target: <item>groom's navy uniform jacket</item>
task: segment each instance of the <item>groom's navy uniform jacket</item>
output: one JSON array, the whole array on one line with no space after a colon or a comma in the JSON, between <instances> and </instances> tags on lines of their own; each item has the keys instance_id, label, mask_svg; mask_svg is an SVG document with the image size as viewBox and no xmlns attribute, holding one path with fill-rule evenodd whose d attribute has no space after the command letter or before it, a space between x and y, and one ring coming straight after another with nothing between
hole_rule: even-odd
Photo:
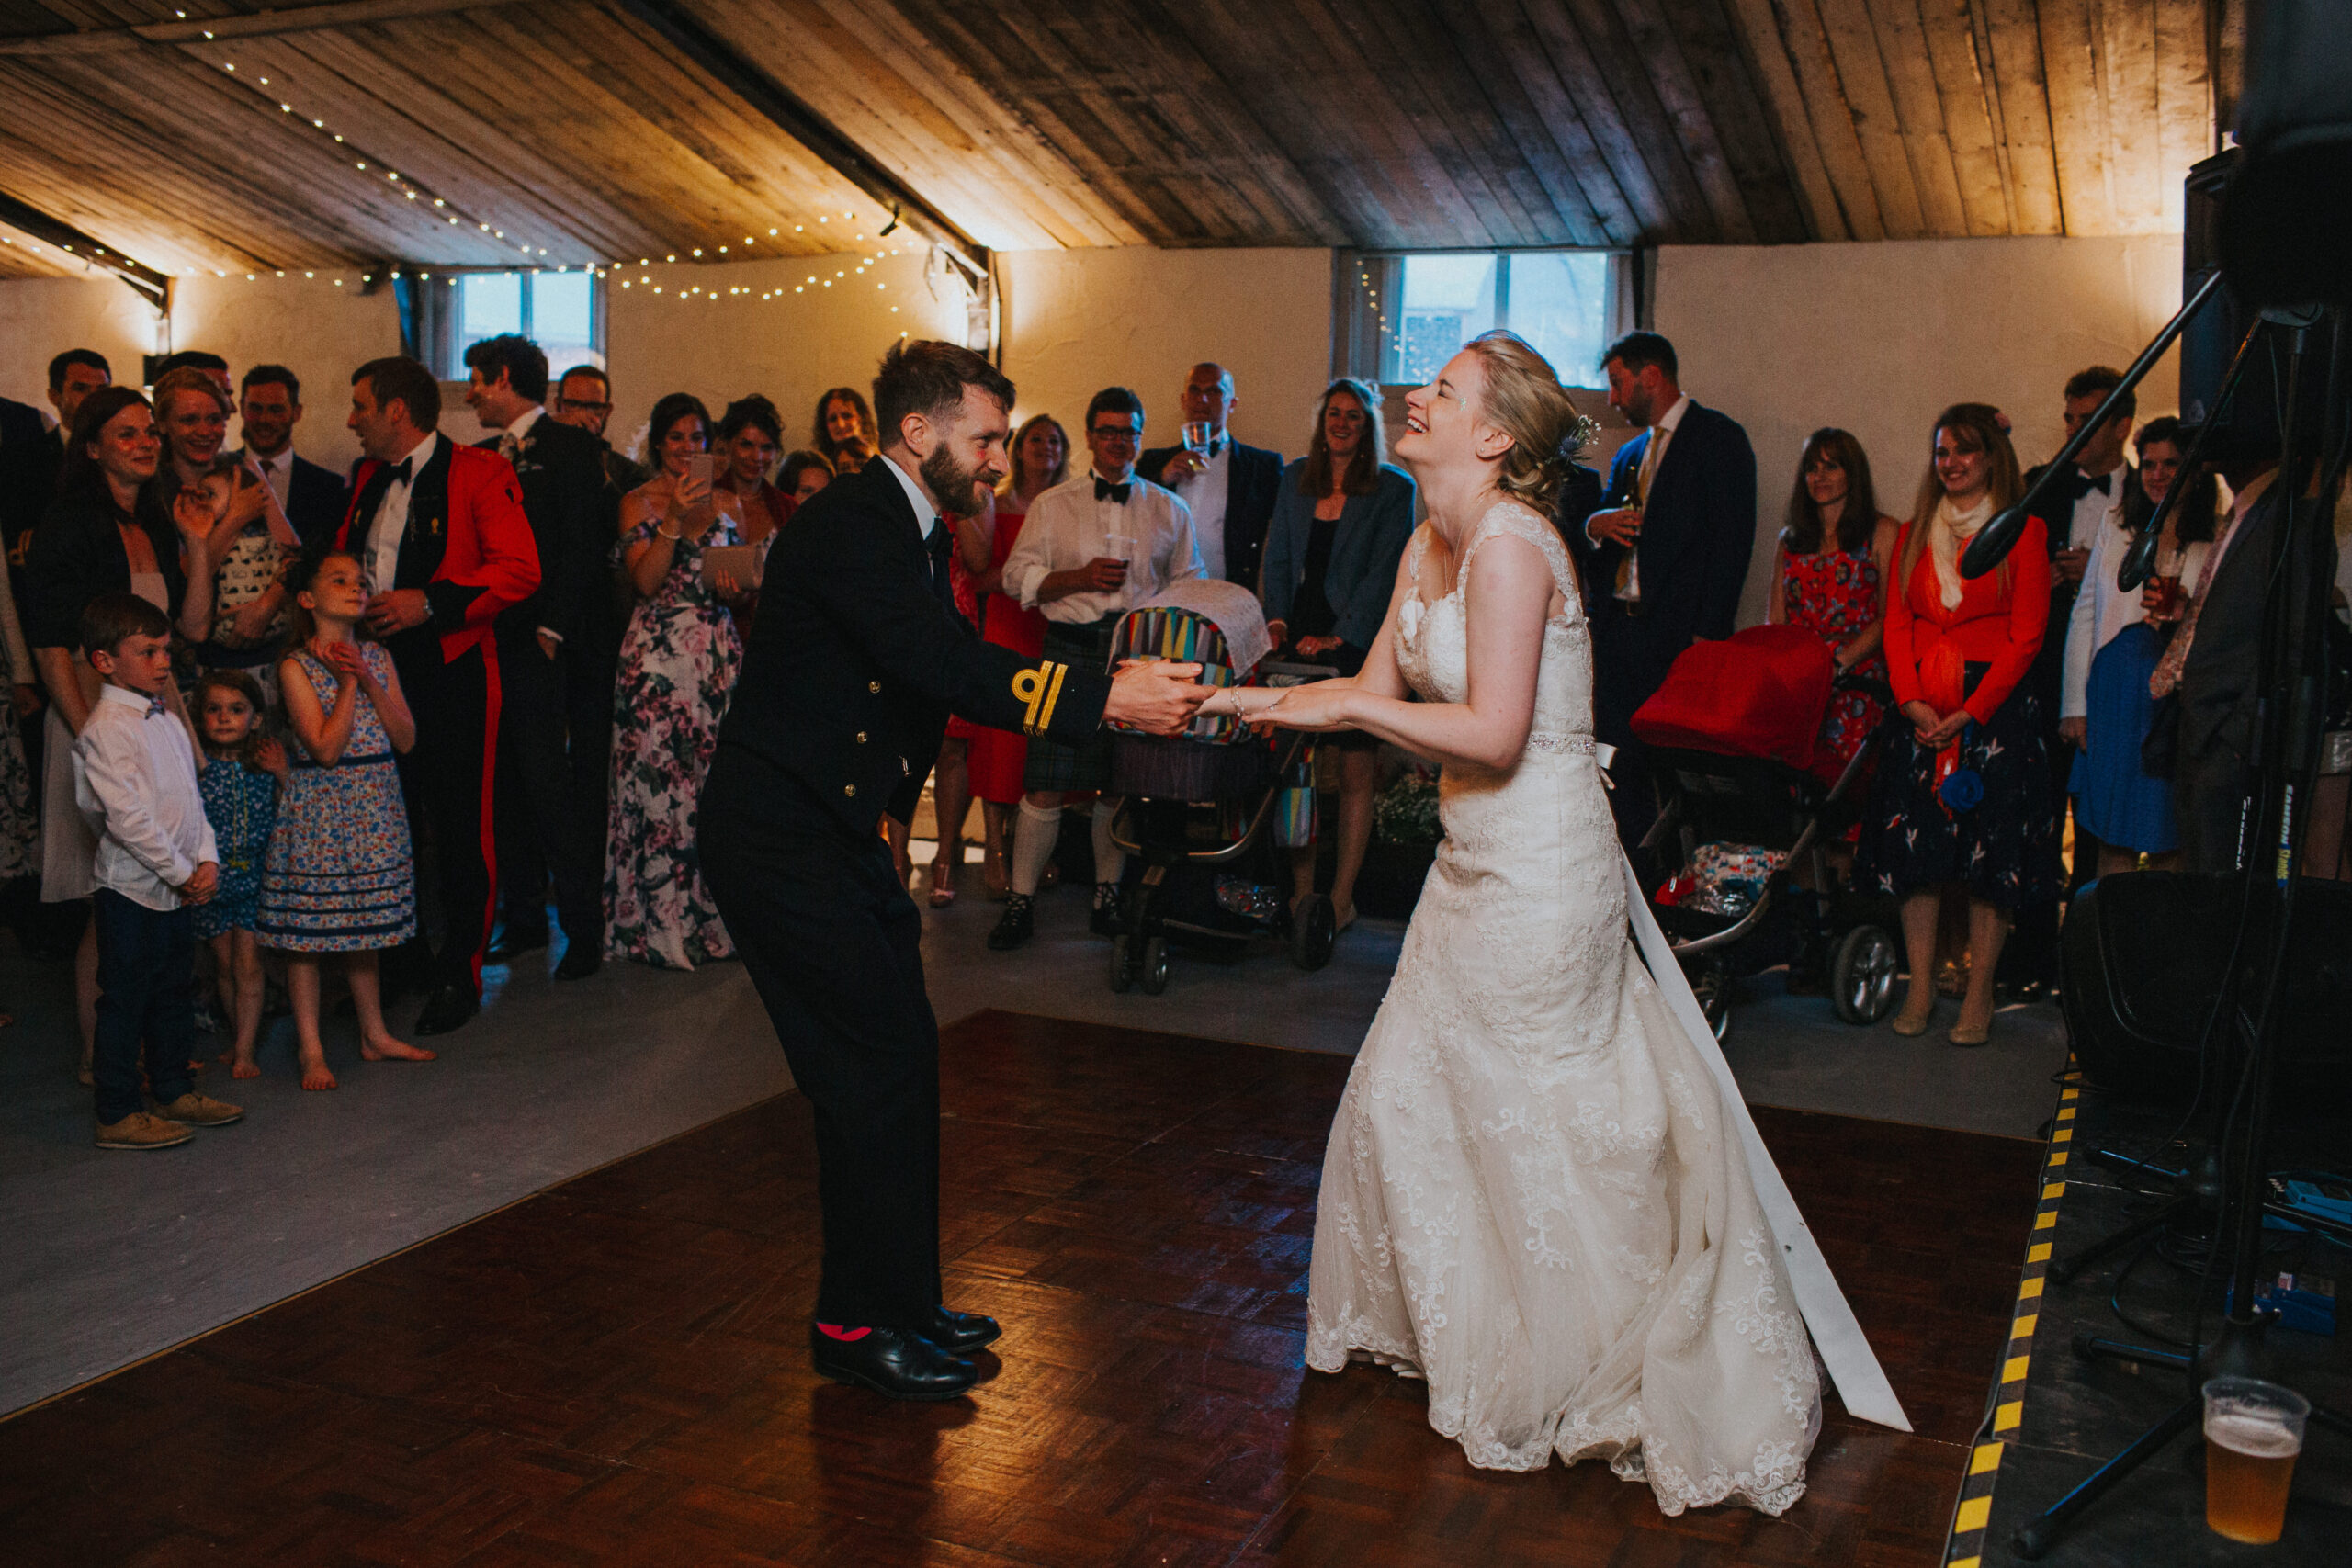
<instances>
[{"instance_id":1,"label":"groom's navy uniform jacket","mask_svg":"<svg viewBox=\"0 0 2352 1568\"><path fill-rule=\"evenodd\" d=\"M796 511L771 547L763 581L762 608L718 744L750 751L801 782L846 833L871 838L881 812L909 820L951 711L981 725L1076 742L1097 728L1111 683L1103 673L1023 656L981 640L956 613L945 584L952 530L943 519L925 540L908 494L883 458L858 473L836 480Z\"/></svg>"},{"instance_id":2,"label":"groom's navy uniform jacket","mask_svg":"<svg viewBox=\"0 0 2352 1568\"><path fill-rule=\"evenodd\" d=\"M886 457L834 481L797 510L774 539L763 580L761 609L702 796L697 833L701 872L773 1021L798 1086L814 1106L826 1247L818 1322L922 1329L940 1303L937 1249L938 1108L936 1023L923 991L919 919L876 829L882 812L908 820L953 712L977 723L1078 742L1100 725L1110 677L982 642L954 610L947 578L952 530L943 519L925 539L912 500Z\"/></svg>"}]
</instances>

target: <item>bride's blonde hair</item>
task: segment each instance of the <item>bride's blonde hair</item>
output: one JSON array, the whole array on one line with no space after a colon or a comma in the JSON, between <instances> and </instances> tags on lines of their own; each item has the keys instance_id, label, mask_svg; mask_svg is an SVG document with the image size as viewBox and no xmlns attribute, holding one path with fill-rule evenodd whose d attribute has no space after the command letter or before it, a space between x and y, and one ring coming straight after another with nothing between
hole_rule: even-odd
<instances>
[{"instance_id":1,"label":"bride's blonde hair","mask_svg":"<svg viewBox=\"0 0 2352 1568\"><path fill-rule=\"evenodd\" d=\"M1464 349L1480 358L1485 382L1480 412L1488 423L1510 437L1513 444L1502 458L1497 485L1508 495L1549 517L1591 426L1575 408L1550 363L1515 333L1498 327L1477 335Z\"/></svg>"}]
</instances>

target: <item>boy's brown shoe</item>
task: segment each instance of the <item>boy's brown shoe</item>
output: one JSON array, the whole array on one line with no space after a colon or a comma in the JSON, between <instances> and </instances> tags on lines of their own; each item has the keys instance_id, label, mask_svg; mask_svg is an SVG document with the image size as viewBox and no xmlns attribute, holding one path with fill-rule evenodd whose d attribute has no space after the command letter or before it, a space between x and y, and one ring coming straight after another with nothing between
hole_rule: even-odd
<instances>
[{"instance_id":1,"label":"boy's brown shoe","mask_svg":"<svg viewBox=\"0 0 2352 1568\"><path fill-rule=\"evenodd\" d=\"M194 1137L194 1130L190 1126L142 1111L131 1114L116 1122L98 1124L96 1128L96 1146L102 1149L134 1150L160 1149L187 1143Z\"/></svg>"},{"instance_id":2,"label":"boy's brown shoe","mask_svg":"<svg viewBox=\"0 0 2352 1568\"><path fill-rule=\"evenodd\" d=\"M241 1120L245 1113L243 1109L191 1090L168 1104L159 1106L159 1114L173 1121L197 1127L214 1127L226 1125Z\"/></svg>"}]
</instances>

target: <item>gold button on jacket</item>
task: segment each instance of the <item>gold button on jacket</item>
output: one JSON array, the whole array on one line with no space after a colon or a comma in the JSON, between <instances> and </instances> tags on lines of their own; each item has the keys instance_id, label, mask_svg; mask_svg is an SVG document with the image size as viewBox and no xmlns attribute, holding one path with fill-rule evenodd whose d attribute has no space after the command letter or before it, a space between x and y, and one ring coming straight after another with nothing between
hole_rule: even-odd
<instances>
[{"instance_id":1,"label":"gold button on jacket","mask_svg":"<svg viewBox=\"0 0 2352 1568\"><path fill-rule=\"evenodd\" d=\"M852 784L843 785L844 795L850 797L854 797L857 792L855 784Z\"/></svg>"}]
</instances>

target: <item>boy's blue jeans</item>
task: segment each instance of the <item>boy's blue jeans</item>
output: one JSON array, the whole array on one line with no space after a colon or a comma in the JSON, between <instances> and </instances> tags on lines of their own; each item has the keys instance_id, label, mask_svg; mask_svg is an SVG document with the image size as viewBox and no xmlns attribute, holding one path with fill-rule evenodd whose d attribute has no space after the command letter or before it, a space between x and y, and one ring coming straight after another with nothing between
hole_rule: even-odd
<instances>
[{"instance_id":1,"label":"boy's blue jeans","mask_svg":"<svg viewBox=\"0 0 2352 1568\"><path fill-rule=\"evenodd\" d=\"M193 1089L188 1066L196 1047L193 1004L195 937L192 910L185 906L168 912L151 909L108 888L96 889L94 918L98 952L98 987L93 1064L97 1123L108 1126L144 1108L141 1082L141 1044L143 1038L149 1087L158 1102L167 1104Z\"/></svg>"}]
</instances>

